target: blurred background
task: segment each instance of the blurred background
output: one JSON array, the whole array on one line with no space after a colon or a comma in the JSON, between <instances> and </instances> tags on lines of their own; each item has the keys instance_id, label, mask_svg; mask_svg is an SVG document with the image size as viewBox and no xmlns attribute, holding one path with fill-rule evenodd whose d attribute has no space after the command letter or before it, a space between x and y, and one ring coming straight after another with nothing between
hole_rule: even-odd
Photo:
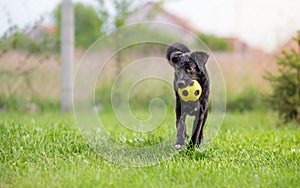
<instances>
[{"instance_id":1,"label":"blurred background","mask_svg":"<svg viewBox=\"0 0 300 188\"><path fill-rule=\"evenodd\" d=\"M268 105L264 102L264 96L271 91L270 83L262 77L266 71L276 74L277 70L276 58L283 50L287 51L291 49L299 50L298 44L292 38L300 27L300 13L297 9L300 5L300 1L294 0L283 1L279 0L252 1L240 0L213 0L209 1L175 0L148 1L120 0L75 0L70 4L74 9L74 58L72 62L75 69L87 48L100 37L124 25L142 21L160 21L178 25L196 34L215 55L226 82L227 94L227 110L235 111L266 110ZM62 80L61 35L62 25L62 0L46 1L23 0L0 1L0 112L12 111L21 112L43 112L48 110L61 111ZM111 79L115 76L120 69L126 65L130 60L120 54L115 60L115 69L111 70ZM101 95L96 95L96 101L101 109L105 107L105 103L110 99L109 89L105 88ZM133 101L138 105L148 97L146 93L142 95L137 95ZM146 45L144 50L151 50L151 53L164 55L164 48L148 49ZM173 37L163 33L156 33L158 38ZM170 92L161 92L161 95L167 94L164 99L169 100ZM146 36L154 33L145 31ZM143 57L143 53L134 55Z\"/></svg>"}]
</instances>

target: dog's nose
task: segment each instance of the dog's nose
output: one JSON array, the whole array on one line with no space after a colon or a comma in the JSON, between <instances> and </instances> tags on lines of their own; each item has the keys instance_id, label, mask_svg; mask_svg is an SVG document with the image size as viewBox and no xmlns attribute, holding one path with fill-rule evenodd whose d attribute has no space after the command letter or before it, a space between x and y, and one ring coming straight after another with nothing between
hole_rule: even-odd
<instances>
[{"instance_id":1,"label":"dog's nose","mask_svg":"<svg viewBox=\"0 0 300 188\"><path fill-rule=\"evenodd\" d=\"M181 80L177 81L177 86L178 88L182 88L185 87L185 81Z\"/></svg>"}]
</instances>

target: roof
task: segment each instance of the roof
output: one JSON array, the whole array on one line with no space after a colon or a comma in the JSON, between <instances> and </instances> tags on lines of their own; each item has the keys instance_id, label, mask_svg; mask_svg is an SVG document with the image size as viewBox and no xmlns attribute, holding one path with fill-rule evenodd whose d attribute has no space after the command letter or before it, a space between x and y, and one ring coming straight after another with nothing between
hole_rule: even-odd
<instances>
[{"instance_id":1,"label":"roof","mask_svg":"<svg viewBox=\"0 0 300 188\"><path fill-rule=\"evenodd\" d=\"M194 33L198 33L200 31L194 27L190 24L189 25L188 21L165 10L161 5L161 3L157 2L147 2L131 14L125 19L127 24L128 23L132 23L140 21L159 21L166 22L166 20L161 20L164 18L169 20L167 21L177 25L178 25ZM155 16L151 15L154 13L158 14Z\"/></svg>"},{"instance_id":2,"label":"roof","mask_svg":"<svg viewBox=\"0 0 300 188\"><path fill-rule=\"evenodd\" d=\"M288 51L292 49L296 49L294 50L299 51L299 49L300 51L299 46L296 40L292 39L289 40L285 43L283 45L279 46L277 51L280 52L284 50L284 51Z\"/></svg>"}]
</instances>

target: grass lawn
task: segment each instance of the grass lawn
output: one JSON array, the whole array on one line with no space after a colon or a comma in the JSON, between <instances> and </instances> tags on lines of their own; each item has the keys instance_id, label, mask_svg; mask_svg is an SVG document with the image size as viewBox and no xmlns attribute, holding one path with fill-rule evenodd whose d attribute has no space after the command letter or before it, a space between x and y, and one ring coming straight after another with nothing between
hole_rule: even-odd
<instances>
[{"instance_id":1,"label":"grass lawn","mask_svg":"<svg viewBox=\"0 0 300 188\"><path fill-rule=\"evenodd\" d=\"M0 187L300 187L300 130L294 125L275 127L278 122L276 117L273 113L248 112L246 113L227 113L223 124L218 136L214 141L210 149L202 153L192 151L179 153L171 159L156 165L141 168L120 166L109 162L96 155L80 135L80 131L75 127L72 115L58 115L53 113L39 114L18 114L8 113L0 114Z\"/></svg>"}]
</instances>

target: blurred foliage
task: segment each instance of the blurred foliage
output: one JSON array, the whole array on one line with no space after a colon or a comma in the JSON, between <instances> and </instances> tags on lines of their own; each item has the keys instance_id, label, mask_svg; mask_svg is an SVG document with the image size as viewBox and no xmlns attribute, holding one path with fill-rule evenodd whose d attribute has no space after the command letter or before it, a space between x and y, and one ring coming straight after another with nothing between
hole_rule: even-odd
<instances>
[{"instance_id":1,"label":"blurred foliage","mask_svg":"<svg viewBox=\"0 0 300 188\"><path fill-rule=\"evenodd\" d=\"M5 95L4 93L0 93L0 111L13 111L18 110L23 111L25 110L25 106L24 101L25 101L24 96L16 96L13 94Z\"/></svg>"},{"instance_id":2,"label":"blurred foliage","mask_svg":"<svg viewBox=\"0 0 300 188\"><path fill-rule=\"evenodd\" d=\"M0 41L0 48L6 52L7 51L11 49L26 50L32 51L32 52L36 51L36 45L35 41L26 34L18 32L9 37Z\"/></svg>"},{"instance_id":3,"label":"blurred foliage","mask_svg":"<svg viewBox=\"0 0 300 188\"><path fill-rule=\"evenodd\" d=\"M75 34L74 32L75 38L75 46L80 47L87 48L94 42L103 34L101 31L101 25L103 24L103 20L99 18L97 13L93 7L79 3L75 3L74 6L74 24ZM62 4L58 5L54 12L56 27L56 32L55 37L57 41L57 45L59 46L60 44L61 22L61 5Z\"/></svg>"},{"instance_id":4,"label":"blurred foliage","mask_svg":"<svg viewBox=\"0 0 300 188\"><path fill-rule=\"evenodd\" d=\"M264 78L269 81L272 87L272 93L266 97L266 99L274 110L277 111L282 118L283 122L293 121L294 120L300 123L300 50L299 48L299 52L296 52L294 48L289 51L282 51L281 56L277 56L277 64L279 67L278 74L273 74L269 72L265 72ZM294 39L298 44L300 48L300 31L298 31L298 36Z\"/></svg>"},{"instance_id":5,"label":"blurred foliage","mask_svg":"<svg viewBox=\"0 0 300 188\"><path fill-rule=\"evenodd\" d=\"M23 80L23 84L22 88L28 88L26 92L18 87L18 91L9 90L9 83L6 89L10 93L0 92L0 110L25 111L43 111L47 109L59 110L59 100L55 99L43 99L39 97L31 86L32 76L36 68L30 69L26 69L23 67L29 60L31 56L42 55L40 63L49 56L59 52L60 32L61 23L59 19L61 15L61 5L58 5L54 12L54 16L56 24L55 35L44 30L40 27L41 23L36 23L34 27L22 30L13 25L8 34L0 40L0 46L1 54L11 50L19 50L27 53L26 58L20 61L14 70L0 70L1 79L5 79L15 83L17 79ZM78 47L87 48L102 35L109 30L125 25L125 19L130 13L134 11L140 2L128 0L112 0L108 6L107 1L98 0L99 7L95 8L81 3L74 3L75 23L75 45ZM157 28L147 28L138 24L136 27L136 33L127 33L120 38L113 38L109 43L113 42L115 47L120 44L132 44L131 41L144 41L144 38L154 38L164 43L176 40L177 35L167 34ZM174 103L174 94L172 89L163 87L158 89L154 83L153 87L146 91L136 91L129 99L130 105L133 109L140 108L146 109L154 94L163 100L169 106ZM237 94L233 93L229 98L228 103L228 110L237 111L254 110L258 105L262 106L255 88L250 87ZM165 45L157 45L153 49L153 44L146 43L130 47L117 54L116 62L119 67L118 71L129 62L136 59L129 58L144 57L151 53L164 53ZM212 35L199 34L198 36L206 43L211 50L222 51L231 51L232 49L227 40L218 38ZM110 101L111 95L111 81L107 81L105 85L95 91L96 104L98 104L111 107ZM101 47L107 50L110 46L105 45ZM120 94L122 94L122 88L120 88ZM111 79L115 76L111 74ZM34 35L37 31L38 36ZM110 11L107 10L110 5ZM143 36L139 35L143 32Z\"/></svg>"},{"instance_id":6,"label":"blurred foliage","mask_svg":"<svg viewBox=\"0 0 300 188\"><path fill-rule=\"evenodd\" d=\"M175 105L175 96L173 88L169 86L164 82L160 80L150 79L152 80L146 80L134 86L130 92L128 97L128 101L130 108L134 111L143 111L148 110L151 99L158 98L162 100L166 106L166 108L171 108L171 112L175 108L174 103ZM112 78L106 80L102 82L101 86L95 90L95 102L96 106L104 109L108 111L113 111L112 106L111 100L112 94L111 95L113 85L115 80ZM130 88L133 86L128 81L128 85L124 85L122 88L115 88L115 96L118 97L118 95L128 95L128 93L124 93L124 88Z\"/></svg>"},{"instance_id":7,"label":"blurred foliage","mask_svg":"<svg viewBox=\"0 0 300 188\"><path fill-rule=\"evenodd\" d=\"M233 46L230 44L228 40L216 37L217 36L201 33L199 33L198 36L210 49L210 50L215 51L231 51L233 50Z\"/></svg>"},{"instance_id":8,"label":"blurred foliage","mask_svg":"<svg viewBox=\"0 0 300 188\"><path fill-rule=\"evenodd\" d=\"M2 38L0 41L0 51L1 49L0 55L1 55L11 50L17 50L24 51L28 53L28 56L33 55L31 54L41 53L43 52L46 57L50 53L55 51L55 37L45 31L40 33L38 39L37 39L32 36L34 32L36 32L37 28L33 28L31 32L23 32L20 30L16 32L10 36L6 38Z\"/></svg>"},{"instance_id":9,"label":"blurred foliage","mask_svg":"<svg viewBox=\"0 0 300 188\"><path fill-rule=\"evenodd\" d=\"M143 110L148 109L151 100L155 98L159 98L164 102L168 109L171 109L173 112L175 108L175 98L174 89L169 86L163 85L158 82L156 83L152 83L147 86L143 85L143 87L139 87L138 85L132 90L128 99L130 107L133 111L138 110L142 111ZM259 91L259 89L247 84L240 92L233 90L227 90L227 99L226 110L232 112L242 112L259 111L263 112L267 110L267 105L263 99L262 95ZM102 109L112 110L111 97L111 87L113 83L113 79L109 80L106 80L101 86L96 89L95 94L95 101L96 105L100 105ZM124 94L122 88L118 88L117 93L118 91L120 95ZM209 103L209 109L211 109L211 100ZM145 86L148 89L145 90Z\"/></svg>"},{"instance_id":10,"label":"blurred foliage","mask_svg":"<svg viewBox=\"0 0 300 188\"><path fill-rule=\"evenodd\" d=\"M61 23L60 19L61 13L61 5L58 5L54 12L54 17L56 25L54 28L48 28L43 26L42 23L43 19L37 21L32 25L28 25L24 28L21 29L9 22L10 28L1 36L0 45L0 55L1 57L8 52L13 51L22 54L22 58L17 58L17 62L8 69L0 69L0 78L5 84L1 87L0 110L7 111L7 110L18 111L29 111L33 108L37 111L43 111L47 106L51 109L56 109L59 105L59 100L49 100L39 97L37 93L32 86L33 79L38 67L47 59L50 57L58 58L56 56L60 48L60 31ZM113 28L121 26L125 23L125 19L128 14L136 9L137 1L121 0L116 0L109 2L110 7L106 6L101 6L103 2L99 1L99 7L94 9L93 7L79 3L74 3L75 29L75 43L77 47L87 48L103 34L102 29L107 24L111 24ZM34 59L38 58L39 64L33 65L28 62ZM55 62L60 62L57 58ZM109 22L112 18L113 22Z\"/></svg>"},{"instance_id":11,"label":"blurred foliage","mask_svg":"<svg viewBox=\"0 0 300 188\"><path fill-rule=\"evenodd\" d=\"M165 53L165 50L168 44L173 41L177 41L178 37L177 33L168 33L163 30L165 28L153 28L146 26L143 24L135 24L130 26L130 28L125 29L120 32L119 30L111 33L108 36L110 37L105 37L101 39L101 43L96 43L97 47L104 50L116 50L121 46L125 46L129 47L121 50L117 55L125 55L129 50L134 49L143 54L140 55L144 55L151 52L153 48L158 49L163 53ZM161 43L152 42L154 41L158 41ZM140 48L135 48L138 46ZM134 54L137 55L139 54Z\"/></svg>"},{"instance_id":12,"label":"blurred foliage","mask_svg":"<svg viewBox=\"0 0 300 188\"><path fill-rule=\"evenodd\" d=\"M56 99L52 99L48 98L47 99L39 97L40 96L35 95L29 98L25 93L11 93L7 95L3 94L5 93L0 93L0 113L1 111L8 112L32 112L37 113L35 112L56 111L60 111L60 101Z\"/></svg>"},{"instance_id":13,"label":"blurred foliage","mask_svg":"<svg viewBox=\"0 0 300 188\"><path fill-rule=\"evenodd\" d=\"M103 23L101 27L103 31L108 32L112 31L111 30L122 26L125 25L125 20L127 16L136 10L139 5L147 1L145 0L138 1L130 0L97 0L99 6L97 13L98 11L99 17L103 20L102 24Z\"/></svg>"},{"instance_id":14,"label":"blurred foliage","mask_svg":"<svg viewBox=\"0 0 300 188\"><path fill-rule=\"evenodd\" d=\"M227 90L227 101L226 110L230 111L239 112L251 111L256 110L261 111L266 109L265 103L263 102L262 98L262 94L257 91L259 90L254 87L255 86L247 85L249 86L244 86L244 87L241 91L241 92L232 91L228 89Z\"/></svg>"}]
</instances>

